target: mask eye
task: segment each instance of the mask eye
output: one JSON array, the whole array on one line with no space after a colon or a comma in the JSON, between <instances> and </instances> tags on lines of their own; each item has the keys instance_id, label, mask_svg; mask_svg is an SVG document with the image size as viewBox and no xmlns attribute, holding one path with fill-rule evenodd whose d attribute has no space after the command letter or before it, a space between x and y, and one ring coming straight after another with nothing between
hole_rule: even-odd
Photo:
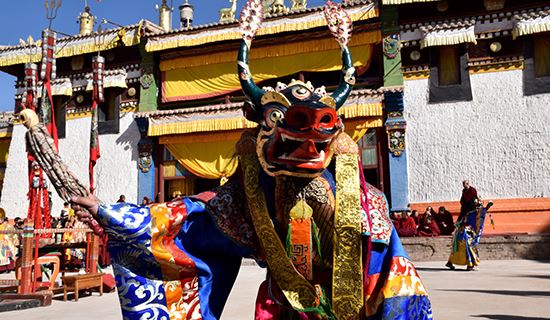
<instances>
[{"instance_id":1,"label":"mask eye","mask_svg":"<svg viewBox=\"0 0 550 320\"><path fill-rule=\"evenodd\" d=\"M277 109L274 109L270 110L266 119L267 124L271 127L274 127L277 122L282 121L284 117L284 113L281 110Z\"/></svg>"}]
</instances>

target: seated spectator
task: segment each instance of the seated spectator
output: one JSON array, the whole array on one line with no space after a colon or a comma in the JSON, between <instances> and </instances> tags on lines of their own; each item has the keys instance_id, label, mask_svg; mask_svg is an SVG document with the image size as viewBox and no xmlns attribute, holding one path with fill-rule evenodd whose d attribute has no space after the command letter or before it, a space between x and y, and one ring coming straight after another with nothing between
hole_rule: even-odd
<instances>
[{"instance_id":1,"label":"seated spectator","mask_svg":"<svg viewBox=\"0 0 550 320\"><path fill-rule=\"evenodd\" d=\"M417 225L414 220L410 214L410 212L406 212L402 213L401 218L399 221L399 225L397 229L398 235L402 237L412 237L416 235L417 233Z\"/></svg>"},{"instance_id":2,"label":"seated spectator","mask_svg":"<svg viewBox=\"0 0 550 320\"><path fill-rule=\"evenodd\" d=\"M453 218L451 213L442 206L438 210L437 214L434 215L434 218L440 230L442 236L443 235L452 235L453 232L455 227L454 228L454 223Z\"/></svg>"},{"instance_id":3,"label":"seated spectator","mask_svg":"<svg viewBox=\"0 0 550 320\"><path fill-rule=\"evenodd\" d=\"M152 204L152 201L146 196L144 196L142 200L142 206L144 206Z\"/></svg>"},{"instance_id":4,"label":"seated spectator","mask_svg":"<svg viewBox=\"0 0 550 320\"><path fill-rule=\"evenodd\" d=\"M395 229L398 230L399 228L399 222L400 218L399 217L399 213L397 212L391 212L390 214L390 218L393 224Z\"/></svg>"},{"instance_id":5,"label":"seated spectator","mask_svg":"<svg viewBox=\"0 0 550 320\"><path fill-rule=\"evenodd\" d=\"M8 272L14 269L16 257L17 257L17 235L7 233L14 229L7 218L2 217L0 220L0 273L4 272ZM2 233L6 231L6 234Z\"/></svg>"},{"instance_id":6,"label":"seated spectator","mask_svg":"<svg viewBox=\"0 0 550 320\"><path fill-rule=\"evenodd\" d=\"M423 216L420 224L418 230L418 236L429 237L435 237L440 235L440 231L438 226L436 222L433 217L432 213L427 210L427 211Z\"/></svg>"},{"instance_id":7,"label":"seated spectator","mask_svg":"<svg viewBox=\"0 0 550 320\"><path fill-rule=\"evenodd\" d=\"M412 210L412 211L410 215L410 216L414 221L417 226L420 224L420 216L418 214L417 210Z\"/></svg>"}]
</instances>

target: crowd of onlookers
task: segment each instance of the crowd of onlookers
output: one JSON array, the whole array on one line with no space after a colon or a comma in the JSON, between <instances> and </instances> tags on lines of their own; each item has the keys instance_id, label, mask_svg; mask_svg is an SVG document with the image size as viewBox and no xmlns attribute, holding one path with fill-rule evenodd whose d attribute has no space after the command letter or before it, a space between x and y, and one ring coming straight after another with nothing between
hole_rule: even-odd
<instances>
[{"instance_id":1,"label":"crowd of onlookers","mask_svg":"<svg viewBox=\"0 0 550 320\"><path fill-rule=\"evenodd\" d=\"M427 207L424 213L418 214L417 210L408 211L403 213L393 212L390 217L399 236L404 237L412 237L416 236L427 237L434 237L442 235L452 235L455 228L454 220L451 213L443 207L440 207L438 211L434 211L432 207Z\"/></svg>"}]
</instances>

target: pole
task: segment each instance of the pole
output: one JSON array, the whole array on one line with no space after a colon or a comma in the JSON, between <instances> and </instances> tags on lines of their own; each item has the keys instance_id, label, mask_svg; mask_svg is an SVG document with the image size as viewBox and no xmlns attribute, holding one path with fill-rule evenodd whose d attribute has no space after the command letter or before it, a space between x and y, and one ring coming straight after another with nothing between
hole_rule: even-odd
<instances>
[{"instance_id":1,"label":"pole","mask_svg":"<svg viewBox=\"0 0 550 320\"><path fill-rule=\"evenodd\" d=\"M25 224L23 229L22 240L21 268L21 275L19 287L19 293L24 294L30 294L32 291L32 281L31 281L33 262L33 246L34 230L31 224Z\"/></svg>"}]
</instances>

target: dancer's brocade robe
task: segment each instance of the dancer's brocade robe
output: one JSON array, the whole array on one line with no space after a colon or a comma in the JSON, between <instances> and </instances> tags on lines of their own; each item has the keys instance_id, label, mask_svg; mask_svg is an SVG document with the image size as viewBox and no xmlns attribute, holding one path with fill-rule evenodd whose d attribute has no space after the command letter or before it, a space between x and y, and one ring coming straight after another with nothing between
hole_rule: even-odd
<instances>
[{"instance_id":1,"label":"dancer's brocade robe","mask_svg":"<svg viewBox=\"0 0 550 320\"><path fill-rule=\"evenodd\" d=\"M126 204L118 204L100 207L99 216L109 235L109 246L124 319L219 319L244 257L252 257L265 266L265 262L247 207L242 183L236 179L212 191L193 197L145 207ZM363 265L364 283L364 303L360 318L371 319L431 319L431 307L426 292L414 267L408 258L389 219L387 203L383 193L370 186L363 190L362 234ZM300 195L305 195L306 202L314 209L314 219L318 227L320 248L313 248L313 281L321 286L329 297L332 290L331 268L333 248L335 181L328 169L321 177L308 181L288 177L275 179L262 174L260 179L275 228L281 237L285 237L285 212ZM285 301L275 285L269 285L271 292L267 292L266 281L259 292L255 319L313 319L312 314L293 312L287 307L272 304L266 307L276 296ZM346 279L333 279L340 282Z\"/></svg>"}]
</instances>

